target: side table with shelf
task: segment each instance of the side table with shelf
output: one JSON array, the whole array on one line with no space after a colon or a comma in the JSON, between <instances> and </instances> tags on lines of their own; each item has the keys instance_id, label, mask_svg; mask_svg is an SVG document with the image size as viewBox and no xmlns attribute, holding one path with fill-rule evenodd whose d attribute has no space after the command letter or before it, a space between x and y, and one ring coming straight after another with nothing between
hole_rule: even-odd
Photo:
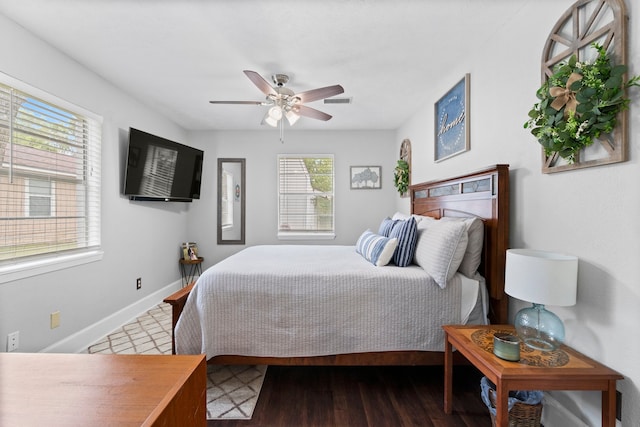
<instances>
[{"instance_id":1,"label":"side table with shelf","mask_svg":"<svg viewBox=\"0 0 640 427\"><path fill-rule=\"evenodd\" d=\"M182 278L182 287L186 286L193 282L196 276L200 276L202 273L202 269L201 265L204 260L201 256L194 260L187 260L183 258L180 258L179 261L180 270Z\"/></svg>"},{"instance_id":2,"label":"side table with shelf","mask_svg":"<svg viewBox=\"0 0 640 427\"><path fill-rule=\"evenodd\" d=\"M521 344L521 359L517 362L503 360L493 354L493 334L497 332L515 333L512 325L445 325L445 364L444 409L447 414L452 413L452 391L453 347L464 356L496 386L496 427L507 427L509 422L508 407L507 403L510 390L600 390L602 394L602 426L615 427L616 421L616 381L625 378L617 372L565 345L552 352L541 352Z\"/></svg>"}]
</instances>

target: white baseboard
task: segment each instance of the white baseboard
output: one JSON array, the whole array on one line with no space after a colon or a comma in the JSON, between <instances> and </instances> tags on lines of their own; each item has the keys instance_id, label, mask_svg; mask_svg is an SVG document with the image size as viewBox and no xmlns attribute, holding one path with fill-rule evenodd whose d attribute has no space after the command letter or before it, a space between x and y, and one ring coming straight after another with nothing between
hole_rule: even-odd
<instances>
[{"instance_id":1,"label":"white baseboard","mask_svg":"<svg viewBox=\"0 0 640 427\"><path fill-rule=\"evenodd\" d=\"M40 353L84 353L89 346L147 311L160 303L166 296L170 295L180 289L181 285L181 281L179 280L147 296L124 308L93 324L41 350Z\"/></svg>"}]
</instances>

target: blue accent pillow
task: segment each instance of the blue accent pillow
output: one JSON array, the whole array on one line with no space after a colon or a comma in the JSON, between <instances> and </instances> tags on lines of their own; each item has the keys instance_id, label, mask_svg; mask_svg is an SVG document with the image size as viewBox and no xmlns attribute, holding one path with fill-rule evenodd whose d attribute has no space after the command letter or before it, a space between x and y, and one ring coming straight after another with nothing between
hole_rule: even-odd
<instances>
[{"instance_id":1,"label":"blue accent pillow","mask_svg":"<svg viewBox=\"0 0 640 427\"><path fill-rule=\"evenodd\" d=\"M376 266L384 266L389 263L397 246L397 238L390 238L378 235L367 229L359 238L356 244L356 252L362 255L363 257Z\"/></svg>"},{"instance_id":2,"label":"blue accent pillow","mask_svg":"<svg viewBox=\"0 0 640 427\"><path fill-rule=\"evenodd\" d=\"M389 235L391 231L394 226L399 220L395 220L388 217L384 219L383 220L379 229L378 234L385 237L389 237Z\"/></svg>"},{"instance_id":3,"label":"blue accent pillow","mask_svg":"<svg viewBox=\"0 0 640 427\"><path fill-rule=\"evenodd\" d=\"M398 238L398 243L393 256L393 263L400 267L405 267L409 265L413 262L416 247L417 237L417 223L413 217L407 220L398 221L393 227L389 235L390 238Z\"/></svg>"}]
</instances>

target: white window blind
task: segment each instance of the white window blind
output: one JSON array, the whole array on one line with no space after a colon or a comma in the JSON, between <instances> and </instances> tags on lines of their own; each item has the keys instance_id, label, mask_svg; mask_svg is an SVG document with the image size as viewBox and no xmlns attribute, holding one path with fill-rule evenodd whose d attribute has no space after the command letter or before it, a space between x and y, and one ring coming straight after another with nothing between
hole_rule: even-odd
<instances>
[{"instance_id":1,"label":"white window blind","mask_svg":"<svg viewBox=\"0 0 640 427\"><path fill-rule=\"evenodd\" d=\"M98 249L100 244L100 179L101 119L95 115L19 82L19 89L10 78L0 75L0 267L24 263L32 264L34 260Z\"/></svg>"},{"instance_id":2,"label":"white window blind","mask_svg":"<svg viewBox=\"0 0 640 427\"><path fill-rule=\"evenodd\" d=\"M335 238L334 213L334 160L333 155L279 155L278 160L279 199L278 206L278 219L279 223L278 234L279 238Z\"/></svg>"}]
</instances>

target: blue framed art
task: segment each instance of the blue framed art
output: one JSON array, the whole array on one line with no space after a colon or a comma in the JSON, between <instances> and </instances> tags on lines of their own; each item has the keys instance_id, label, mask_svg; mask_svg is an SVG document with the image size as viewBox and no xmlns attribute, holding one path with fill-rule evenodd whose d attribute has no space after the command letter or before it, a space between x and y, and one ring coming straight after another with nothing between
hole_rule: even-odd
<instances>
[{"instance_id":1,"label":"blue framed art","mask_svg":"<svg viewBox=\"0 0 640 427\"><path fill-rule=\"evenodd\" d=\"M435 104L435 130L434 161L438 162L469 150L470 146L469 119L469 103L470 81L470 74L467 74L441 98Z\"/></svg>"}]
</instances>

